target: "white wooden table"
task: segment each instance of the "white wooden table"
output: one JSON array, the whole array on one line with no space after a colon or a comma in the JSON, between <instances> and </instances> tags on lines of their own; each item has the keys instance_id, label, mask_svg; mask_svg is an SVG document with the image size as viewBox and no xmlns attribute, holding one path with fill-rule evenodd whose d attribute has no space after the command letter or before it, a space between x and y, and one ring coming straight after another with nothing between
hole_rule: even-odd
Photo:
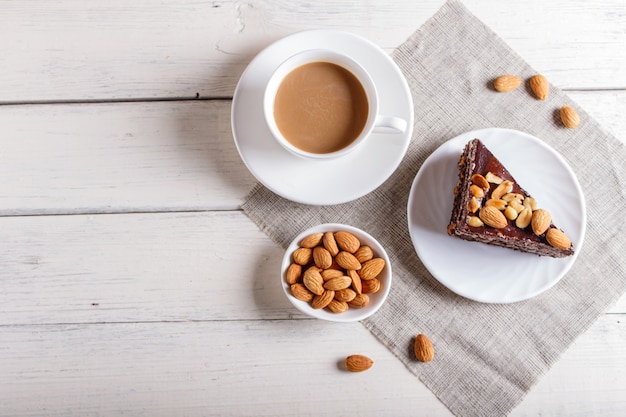
<instances>
[{"instance_id":1,"label":"white wooden table","mask_svg":"<svg viewBox=\"0 0 626 417\"><path fill-rule=\"evenodd\" d=\"M274 416L401 415L450 416L450 412L359 323L339 325L307 319L294 310L281 292L277 273L282 253L240 210L240 203L255 183L238 156L230 130L230 99L240 74L253 56L270 43L293 32L313 28L333 28L354 32L374 41L390 53L440 7L444 0L371 2L309 1L73 0L0 0L0 401L0 416L130 415L135 416L270 415ZM622 0L530 0L525 2L466 0L465 4L535 68L567 93L622 141L626 139L626 3ZM570 348L513 412L513 416L626 416L626 297L621 298ZM343 373L337 365L348 353L364 353L376 360L373 369L361 374Z\"/></svg>"}]
</instances>

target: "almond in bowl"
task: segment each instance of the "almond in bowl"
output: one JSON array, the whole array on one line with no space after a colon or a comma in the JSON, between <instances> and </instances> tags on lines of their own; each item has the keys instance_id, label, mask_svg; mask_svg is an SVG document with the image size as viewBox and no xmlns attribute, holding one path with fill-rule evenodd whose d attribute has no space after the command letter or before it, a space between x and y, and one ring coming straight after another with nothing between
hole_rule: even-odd
<instances>
[{"instance_id":1,"label":"almond in bowl","mask_svg":"<svg viewBox=\"0 0 626 417\"><path fill-rule=\"evenodd\" d=\"M286 296L298 310L312 317L335 322L352 322L364 319L372 315L382 306L390 290L392 279L392 272L389 258L385 250L377 240L365 231L345 224L328 223L312 227L296 236L285 252L281 268L281 283Z\"/></svg>"}]
</instances>

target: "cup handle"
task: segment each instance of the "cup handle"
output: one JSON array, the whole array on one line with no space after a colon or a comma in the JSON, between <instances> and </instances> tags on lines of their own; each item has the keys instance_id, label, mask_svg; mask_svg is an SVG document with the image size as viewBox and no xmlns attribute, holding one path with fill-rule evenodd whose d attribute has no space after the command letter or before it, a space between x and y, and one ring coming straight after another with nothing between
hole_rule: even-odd
<instances>
[{"instance_id":1,"label":"cup handle","mask_svg":"<svg viewBox=\"0 0 626 417\"><path fill-rule=\"evenodd\" d=\"M379 131L383 128L391 129L397 133L404 133L407 128L407 123L404 119L397 117L381 115L377 115L374 126L374 131Z\"/></svg>"}]
</instances>

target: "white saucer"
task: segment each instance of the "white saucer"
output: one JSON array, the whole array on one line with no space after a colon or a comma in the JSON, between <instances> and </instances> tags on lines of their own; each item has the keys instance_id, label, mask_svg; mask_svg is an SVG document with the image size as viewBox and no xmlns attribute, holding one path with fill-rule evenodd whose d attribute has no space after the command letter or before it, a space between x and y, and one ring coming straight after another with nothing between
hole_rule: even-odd
<instances>
[{"instance_id":1,"label":"white saucer","mask_svg":"<svg viewBox=\"0 0 626 417\"><path fill-rule=\"evenodd\" d=\"M455 293L476 301L491 303L509 303L531 298L549 289L563 277L574 263L582 247L586 226L586 209L582 190L575 175L565 160L554 150L537 138L525 133L513 130L492 128L465 133L441 145L424 163L414 180L408 200L408 226L412 241L419 258L434 277ZM565 231L574 246L574 255L564 258L543 257L475 242L470 242L446 235L453 204L453 191L458 179L457 163L466 143L473 138L479 138L505 166L522 186L536 199L540 208L545 208L551 213L555 225Z\"/></svg>"},{"instance_id":2,"label":"white saucer","mask_svg":"<svg viewBox=\"0 0 626 417\"><path fill-rule=\"evenodd\" d=\"M241 77L233 96L231 122L234 139L241 158L252 174L265 186L280 196L296 202L314 205L327 205L343 203L356 199L376 189L395 171L405 154L411 138L413 126L413 106L412 97L407 83L399 68L383 50L366 39L346 32L330 30L313 30L296 33L281 39L260 52L250 63ZM263 96L264 88L275 68L288 57L300 51L313 48L323 48L345 53L361 63L370 74L378 88L381 114L403 117L407 121L409 127L405 133L376 132L361 146L346 156L331 160L308 160L293 155L279 145L272 136L265 122L263 112Z\"/></svg>"}]
</instances>

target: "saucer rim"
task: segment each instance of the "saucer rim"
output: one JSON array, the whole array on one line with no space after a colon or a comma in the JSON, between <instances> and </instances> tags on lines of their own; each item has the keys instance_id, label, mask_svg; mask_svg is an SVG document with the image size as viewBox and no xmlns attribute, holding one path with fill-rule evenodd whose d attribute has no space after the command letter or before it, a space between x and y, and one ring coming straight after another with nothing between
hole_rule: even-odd
<instances>
[{"instance_id":1,"label":"saucer rim","mask_svg":"<svg viewBox=\"0 0 626 417\"><path fill-rule=\"evenodd\" d=\"M294 33L282 38L263 49L252 59L242 74L233 96L231 111L231 127L234 141L241 158L252 175L262 184L276 194L294 202L312 205L335 205L355 200L375 190L393 174L405 156L412 138L414 123L414 108L411 92L404 74L390 56L379 47L367 39L349 32L335 30L314 29ZM247 83L252 84L253 72L256 67L267 66L266 60L274 53L279 54L280 49L289 49L285 45L300 43L297 52L322 47L336 51L343 52L335 45L345 38L347 43L356 43L362 46L361 54L376 58L378 63L383 56L385 64L380 67L385 74L393 73L394 83L398 84L393 94L401 93L405 102L401 105L407 113L407 130L402 134L402 141L398 151L392 151L394 156L388 158L389 166L379 165L375 179L366 183L351 183L340 195L331 191L325 195L309 196L280 187L280 182L273 179L259 170L250 159L254 159L246 148L245 140L241 138L238 113L240 102L246 97L244 89ZM320 169L329 168L339 174L343 173L332 165L351 166L362 156L372 158L367 149L374 146L368 140L351 153L327 160L317 160L312 162L320 165ZM272 152L271 157L294 163L304 161L304 165L309 164L302 157L292 154L275 142L275 148L281 151L277 153ZM288 55L284 55L284 59L278 59L270 65L274 70ZM323 34L327 38L334 38L333 44L319 36ZM258 119L265 121L260 108ZM324 39L312 42L310 37ZM263 125L262 129L267 129L267 135L270 135L268 127ZM397 142L392 149L398 148ZM333 185L321 183L317 185ZM367 64L362 64L368 70Z\"/></svg>"}]
</instances>

